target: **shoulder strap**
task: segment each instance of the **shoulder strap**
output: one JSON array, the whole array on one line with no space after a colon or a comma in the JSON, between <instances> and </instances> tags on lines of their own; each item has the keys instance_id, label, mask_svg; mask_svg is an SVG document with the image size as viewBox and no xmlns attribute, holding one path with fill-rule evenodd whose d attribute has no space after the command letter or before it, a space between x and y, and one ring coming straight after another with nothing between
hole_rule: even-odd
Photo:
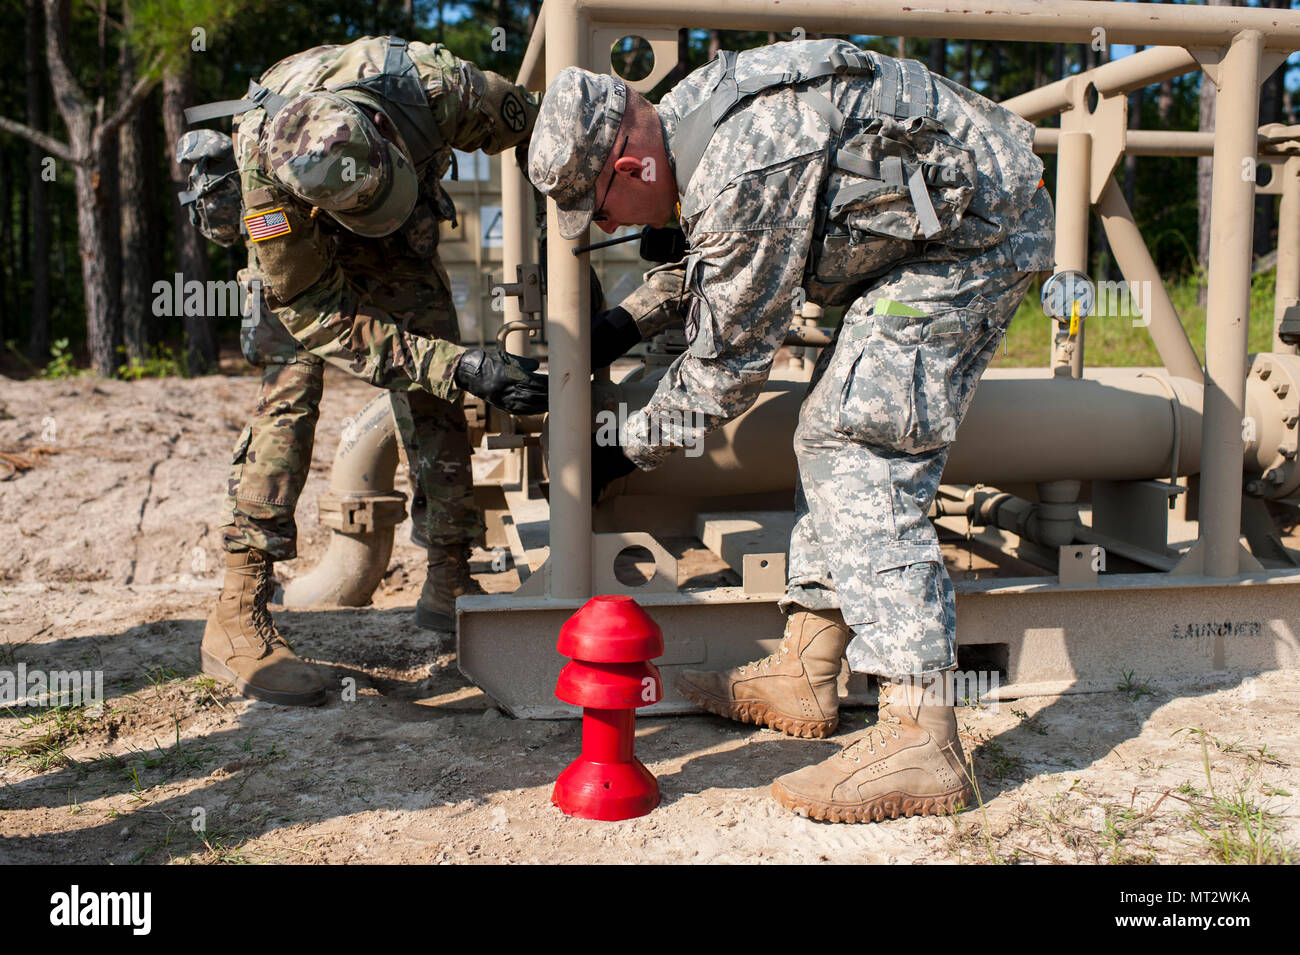
<instances>
[{"instance_id":1,"label":"shoulder strap","mask_svg":"<svg viewBox=\"0 0 1300 955\"><path fill-rule=\"evenodd\" d=\"M394 102L410 106L424 105L423 93L417 78L408 76L415 66L407 51L408 40L390 36L381 73L377 75L345 84L336 89L360 88L369 90ZM184 112L186 123L193 124L224 117L240 115L256 108L265 109L268 118L273 116L288 102L286 98L251 80L244 99L219 101L188 108Z\"/></svg>"},{"instance_id":2,"label":"shoulder strap","mask_svg":"<svg viewBox=\"0 0 1300 955\"><path fill-rule=\"evenodd\" d=\"M740 82L735 77L737 54L733 51L721 51L718 56L723 65L723 73L707 100L679 121L672 146L679 193L683 195L716 129L737 105L760 93L776 87L806 84L829 76L843 74L868 74L874 72L872 61L864 52L836 50L824 61L803 69L796 69L757 75ZM837 133L843 118L828 97L807 90L800 93L800 99L824 117Z\"/></svg>"},{"instance_id":3,"label":"shoulder strap","mask_svg":"<svg viewBox=\"0 0 1300 955\"><path fill-rule=\"evenodd\" d=\"M183 111L186 123L191 125L217 118L240 115L255 108L262 108L266 110L268 117L273 116L287 102L286 98L250 80L246 97L239 100L219 101L188 108Z\"/></svg>"}]
</instances>

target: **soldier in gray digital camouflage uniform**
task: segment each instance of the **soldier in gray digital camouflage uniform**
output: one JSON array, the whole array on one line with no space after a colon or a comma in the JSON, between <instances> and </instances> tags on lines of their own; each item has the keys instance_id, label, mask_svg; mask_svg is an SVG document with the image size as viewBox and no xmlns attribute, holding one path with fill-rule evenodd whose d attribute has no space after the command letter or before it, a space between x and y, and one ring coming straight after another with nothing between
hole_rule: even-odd
<instances>
[{"instance_id":1,"label":"soldier in gray digital camouflage uniform","mask_svg":"<svg viewBox=\"0 0 1300 955\"><path fill-rule=\"evenodd\" d=\"M828 761L779 778L773 796L798 813L833 821L860 821L953 811L972 791L944 673L956 667L955 602L929 513L950 445L980 378L1035 272L1051 268L1053 216L1028 122L920 65L860 50L843 40L787 42L719 58L683 79L656 108L616 79L571 68L561 73L545 96L530 148L529 175L556 202L564 235L579 237L593 221L607 232L626 224L662 225L677 213L689 241L682 315L690 344L665 375L647 406L629 418L620 446L594 448L593 483L598 487L635 467L648 468L749 408L760 391L801 300L845 307L842 325L818 361L794 438L799 469L782 646L766 659L724 672L684 671L677 688L705 710L805 737L823 737L838 725L837 675L845 651L852 669L880 677L880 719ZM599 317L593 338L619 337L630 319L639 338L669 319L673 282L661 270L623 305L627 315Z\"/></svg>"},{"instance_id":2,"label":"soldier in gray digital camouflage uniform","mask_svg":"<svg viewBox=\"0 0 1300 955\"><path fill-rule=\"evenodd\" d=\"M309 471L326 361L390 392L397 429L406 451L414 490L427 504L415 534L428 546L428 571L416 622L431 629L453 630L455 596L475 588L468 565L469 546L482 532L482 519L474 504L469 442L461 395L470 392L507 411L532 414L545 410L546 382L510 358L461 346L448 277L437 256L440 221L454 219L454 208L439 182L453 162L453 150L498 152L527 141L537 112L535 97L501 77L460 60L444 47L388 37L365 38L346 45L317 47L281 60L250 87L249 98L187 109L190 122L238 114L234 146L249 241L249 265L240 280L260 283L262 306L251 311L241 335L245 356L264 368L256 412L236 445L223 523L227 560L226 583L204 633L201 655L204 672L232 681L243 693L281 704L314 705L326 699L323 681L282 641L266 608L272 562L295 557L295 507Z\"/></svg>"}]
</instances>

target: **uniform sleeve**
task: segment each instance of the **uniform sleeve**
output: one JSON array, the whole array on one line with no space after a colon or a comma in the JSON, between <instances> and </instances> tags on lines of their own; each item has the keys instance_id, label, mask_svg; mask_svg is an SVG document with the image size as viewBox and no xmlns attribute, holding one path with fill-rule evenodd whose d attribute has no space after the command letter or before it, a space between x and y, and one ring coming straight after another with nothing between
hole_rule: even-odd
<instances>
[{"instance_id":1,"label":"uniform sleeve","mask_svg":"<svg viewBox=\"0 0 1300 955\"><path fill-rule=\"evenodd\" d=\"M539 108L536 95L492 72L481 70L469 62L447 55L448 61L443 70L444 94L435 109L439 125L448 143L458 149L468 152L480 149L489 154L497 154L530 138Z\"/></svg>"},{"instance_id":2,"label":"uniform sleeve","mask_svg":"<svg viewBox=\"0 0 1300 955\"><path fill-rule=\"evenodd\" d=\"M684 296L685 262L658 266L645 274L643 284L621 301L618 305L631 315L643 340L672 325L682 325L684 318Z\"/></svg>"},{"instance_id":3,"label":"uniform sleeve","mask_svg":"<svg viewBox=\"0 0 1300 955\"><path fill-rule=\"evenodd\" d=\"M797 307L810 242L821 163L805 160L758 172L727 187L705 210L691 230L691 252L687 259L685 281L690 303L685 323L690 347L671 365L645 409L629 417L623 439L625 454L642 469L651 469L676 450L697 444L704 436L746 411L760 394Z\"/></svg>"},{"instance_id":4,"label":"uniform sleeve","mask_svg":"<svg viewBox=\"0 0 1300 955\"><path fill-rule=\"evenodd\" d=\"M365 299L349 282L334 256L336 238L325 230L302 203L275 187L273 181L254 165L246 166L242 175L247 216L281 212L289 229L249 244L249 264L278 320L300 345L313 354L374 385L396 391L424 390L438 397L452 399L457 391L451 374L464 348L448 341L410 334L394 316Z\"/></svg>"}]
</instances>

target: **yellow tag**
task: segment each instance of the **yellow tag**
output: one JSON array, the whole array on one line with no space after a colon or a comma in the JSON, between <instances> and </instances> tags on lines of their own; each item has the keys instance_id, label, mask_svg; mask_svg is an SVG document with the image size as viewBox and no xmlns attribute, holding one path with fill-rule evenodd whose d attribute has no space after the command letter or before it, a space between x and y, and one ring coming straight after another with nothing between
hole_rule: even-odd
<instances>
[{"instance_id":1,"label":"yellow tag","mask_svg":"<svg viewBox=\"0 0 1300 955\"><path fill-rule=\"evenodd\" d=\"M1077 335L1079 328L1079 302L1076 300L1072 302L1071 315L1069 329L1069 334L1072 338Z\"/></svg>"}]
</instances>

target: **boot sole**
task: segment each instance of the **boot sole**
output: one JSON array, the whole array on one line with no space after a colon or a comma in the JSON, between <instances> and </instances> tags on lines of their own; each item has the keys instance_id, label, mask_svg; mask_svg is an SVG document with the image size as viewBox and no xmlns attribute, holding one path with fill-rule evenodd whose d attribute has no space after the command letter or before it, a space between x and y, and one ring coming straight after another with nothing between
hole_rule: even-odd
<instances>
[{"instance_id":1,"label":"boot sole","mask_svg":"<svg viewBox=\"0 0 1300 955\"><path fill-rule=\"evenodd\" d=\"M234 685L242 695L279 705L292 706L319 706L326 702L326 692L324 687L311 694L294 694L260 688L250 684L219 660L204 650L201 654L201 669L204 674L221 679Z\"/></svg>"},{"instance_id":2,"label":"boot sole","mask_svg":"<svg viewBox=\"0 0 1300 955\"><path fill-rule=\"evenodd\" d=\"M674 685L679 693L692 703L713 714L744 723L749 723L774 729L796 738L813 739L825 738L837 728L838 717L828 720L809 721L787 716L762 700L738 701L725 701L700 692L690 685L684 683L679 676Z\"/></svg>"},{"instance_id":3,"label":"boot sole","mask_svg":"<svg viewBox=\"0 0 1300 955\"><path fill-rule=\"evenodd\" d=\"M777 802L801 816L820 821L839 823L855 823L876 822L895 819L899 817L952 815L969 805L971 793L966 789L930 796L921 796L895 791L856 806L847 806L824 802L792 793L778 782L772 783L771 792Z\"/></svg>"}]
</instances>

